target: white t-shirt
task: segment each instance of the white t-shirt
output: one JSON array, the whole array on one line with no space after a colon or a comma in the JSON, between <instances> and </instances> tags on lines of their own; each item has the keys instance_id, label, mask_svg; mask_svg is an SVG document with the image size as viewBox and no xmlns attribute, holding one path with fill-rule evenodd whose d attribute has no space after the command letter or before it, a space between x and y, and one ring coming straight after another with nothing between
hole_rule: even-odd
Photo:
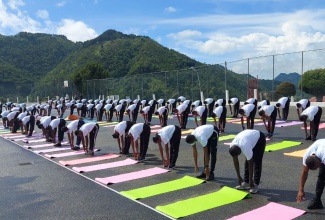
<instances>
[{"instance_id":1,"label":"white t-shirt","mask_svg":"<svg viewBox=\"0 0 325 220\"><path fill-rule=\"evenodd\" d=\"M308 100L306 99L301 99L296 105L296 109L298 109L297 105L298 103L301 104L301 108L305 109L307 104L308 104Z\"/></svg>"},{"instance_id":2,"label":"white t-shirt","mask_svg":"<svg viewBox=\"0 0 325 220\"><path fill-rule=\"evenodd\" d=\"M259 111L259 112L263 110L264 110L265 114L268 116L270 116L272 114L276 107L275 107L272 105L265 105L261 107Z\"/></svg>"},{"instance_id":3,"label":"white t-shirt","mask_svg":"<svg viewBox=\"0 0 325 220\"><path fill-rule=\"evenodd\" d=\"M162 115L166 109L166 108L167 107L163 106L159 108L158 107L157 112L160 114L158 115Z\"/></svg>"},{"instance_id":4,"label":"white t-shirt","mask_svg":"<svg viewBox=\"0 0 325 220\"><path fill-rule=\"evenodd\" d=\"M88 104L87 107L88 111L89 110L94 107L94 104Z\"/></svg>"},{"instance_id":5,"label":"white t-shirt","mask_svg":"<svg viewBox=\"0 0 325 220\"><path fill-rule=\"evenodd\" d=\"M303 157L303 165L306 166L306 159L313 154L321 160L321 163L325 164L325 139L320 139L316 141L308 148Z\"/></svg>"},{"instance_id":6,"label":"white t-shirt","mask_svg":"<svg viewBox=\"0 0 325 220\"><path fill-rule=\"evenodd\" d=\"M126 123L126 121L123 121L119 123L114 127L114 133L115 131L119 133L120 136L125 135L125 131L127 126Z\"/></svg>"},{"instance_id":7,"label":"white t-shirt","mask_svg":"<svg viewBox=\"0 0 325 220\"><path fill-rule=\"evenodd\" d=\"M141 133L142 133L143 129L144 123L139 123L135 124L130 128L129 133L132 134L134 141L135 141L139 138Z\"/></svg>"},{"instance_id":8,"label":"white t-shirt","mask_svg":"<svg viewBox=\"0 0 325 220\"><path fill-rule=\"evenodd\" d=\"M220 118L223 111L223 106L219 106L217 107L213 110L213 114L214 112L218 118Z\"/></svg>"},{"instance_id":9,"label":"white t-shirt","mask_svg":"<svg viewBox=\"0 0 325 220\"><path fill-rule=\"evenodd\" d=\"M115 109L118 113L121 109L122 107L122 104L120 104L116 106Z\"/></svg>"},{"instance_id":10,"label":"white t-shirt","mask_svg":"<svg viewBox=\"0 0 325 220\"><path fill-rule=\"evenodd\" d=\"M142 109L142 111L145 113L143 114L147 114L150 109L150 106L147 106Z\"/></svg>"},{"instance_id":11,"label":"white t-shirt","mask_svg":"<svg viewBox=\"0 0 325 220\"><path fill-rule=\"evenodd\" d=\"M80 109L83 105L83 103L78 103L77 102L76 107Z\"/></svg>"},{"instance_id":12,"label":"white t-shirt","mask_svg":"<svg viewBox=\"0 0 325 220\"><path fill-rule=\"evenodd\" d=\"M183 102L187 99L183 96L181 96L177 99L180 100L182 102Z\"/></svg>"},{"instance_id":13,"label":"white t-shirt","mask_svg":"<svg viewBox=\"0 0 325 220\"><path fill-rule=\"evenodd\" d=\"M279 99L277 103L278 103L282 106L279 107L284 108L287 101L288 101L288 97L283 97Z\"/></svg>"},{"instance_id":14,"label":"white t-shirt","mask_svg":"<svg viewBox=\"0 0 325 220\"><path fill-rule=\"evenodd\" d=\"M77 129L79 121L80 120L75 120L71 122L67 125L68 131L66 132L71 134L75 129Z\"/></svg>"},{"instance_id":15,"label":"white t-shirt","mask_svg":"<svg viewBox=\"0 0 325 220\"><path fill-rule=\"evenodd\" d=\"M238 98L235 97L230 99L232 104L234 105L238 102Z\"/></svg>"},{"instance_id":16,"label":"white t-shirt","mask_svg":"<svg viewBox=\"0 0 325 220\"><path fill-rule=\"evenodd\" d=\"M27 114L27 112L22 112L24 113L20 113L17 118L20 120L22 120Z\"/></svg>"},{"instance_id":17,"label":"white t-shirt","mask_svg":"<svg viewBox=\"0 0 325 220\"><path fill-rule=\"evenodd\" d=\"M310 121L313 121L314 120L314 116L317 114L319 107L317 106L311 106L307 108L300 114L302 115L306 115Z\"/></svg>"},{"instance_id":18,"label":"white t-shirt","mask_svg":"<svg viewBox=\"0 0 325 220\"><path fill-rule=\"evenodd\" d=\"M178 110L178 114L180 114L186 110L187 106L186 104L182 104L178 106L177 107L176 109Z\"/></svg>"},{"instance_id":19,"label":"white t-shirt","mask_svg":"<svg viewBox=\"0 0 325 220\"><path fill-rule=\"evenodd\" d=\"M154 104L154 100L151 100L147 103L151 106Z\"/></svg>"},{"instance_id":20,"label":"white t-shirt","mask_svg":"<svg viewBox=\"0 0 325 220\"><path fill-rule=\"evenodd\" d=\"M113 104L106 104L104 107L105 110L108 111L111 109L112 105Z\"/></svg>"},{"instance_id":21,"label":"white t-shirt","mask_svg":"<svg viewBox=\"0 0 325 220\"><path fill-rule=\"evenodd\" d=\"M251 104L255 104L253 103L257 100L254 98L248 98L250 99L246 100L246 103Z\"/></svg>"},{"instance_id":22,"label":"white t-shirt","mask_svg":"<svg viewBox=\"0 0 325 220\"><path fill-rule=\"evenodd\" d=\"M132 112L133 112L137 105L138 104L134 104L130 105L127 109L131 111Z\"/></svg>"},{"instance_id":23,"label":"white t-shirt","mask_svg":"<svg viewBox=\"0 0 325 220\"><path fill-rule=\"evenodd\" d=\"M146 106L145 105L147 101L146 100L142 100L141 103L142 106Z\"/></svg>"},{"instance_id":24,"label":"white t-shirt","mask_svg":"<svg viewBox=\"0 0 325 220\"><path fill-rule=\"evenodd\" d=\"M59 124L61 119L59 118L52 120L49 125L52 129L53 129L57 128Z\"/></svg>"},{"instance_id":25,"label":"white t-shirt","mask_svg":"<svg viewBox=\"0 0 325 220\"><path fill-rule=\"evenodd\" d=\"M192 103L192 107L196 108L197 107L199 106L200 102L200 100L196 100L196 101Z\"/></svg>"},{"instance_id":26,"label":"white t-shirt","mask_svg":"<svg viewBox=\"0 0 325 220\"><path fill-rule=\"evenodd\" d=\"M139 99L135 99L134 101L133 99L133 104L137 104L139 101Z\"/></svg>"},{"instance_id":27,"label":"white t-shirt","mask_svg":"<svg viewBox=\"0 0 325 220\"><path fill-rule=\"evenodd\" d=\"M161 137L161 141L165 144L167 144L170 140L175 130L175 125L169 125L163 128L159 131L158 130L158 135Z\"/></svg>"},{"instance_id":28,"label":"white t-shirt","mask_svg":"<svg viewBox=\"0 0 325 220\"><path fill-rule=\"evenodd\" d=\"M40 123L42 124L44 128L47 128L49 125L51 121L51 116L44 116L46 117L42 117Z\"/></svg>"},{"instance_id":29,"label":"white t-shirt","mask_svg":"<svg viewBox=\"0 0 325 220\"><path fill-rule=\"evenodd\" d=\"M11 111L3 111L1 114L2 118L6 117L10 112Z\"/></svg>"},{"instance_id":30,"label":"white t-shirt","mask_svg":"<svg viewBox=\"0 0 325 220\"><path fill-rule=\"evenodd\" d=\"M160 99L156 102L159 104L162 104L164 101L164 99Z\"/></svg>"},{"instance_id":31,"label":"white t-shirt","mask_svg":"<svg viewBox=\"0 0 325 220\"><path fill-rule=\"evenodd\" d=\"M11 112L6 116L9 121L13 119L14 119L15 115L19 112L17 111L13 111Z\"/></svg>"},{"instance_id":32,"label":"white t-shirt","mask_svg":"<svg viewBox=\"0 0 325 220\"><path fill-rule=\"evenodd\" d=\"M84 137L90 133L95 126L97 124L93 122L88 122L90 123L86 123L80 127L80 131L82 131Z\"/></svg>"},{"instance_id":33,"label":"white t-shirt","mask_svg":"<svg viewBox=\"0 0 325 220\"><path fill-rule=\"evenodd\" d=\"M216 102L217 105L218 103L218 106L222 106L223 103L223 99L218 99Z\"/></svg>"},{"instance_id":34,"label":"white t-shirt","mask_svg":"<svg viewBox=\"0 0 325 220\"><path fill-rule=\"evenodd\" d=\"M170 99L167 101L170 105L171 104L175 103L175 99Z\"/></svg>"},{"instance_id":35,"label":"white t-shirt","mask_svg":"<svg viewBox=\"0 0 325 220\"><path fill-rule=\"evenodd\" d=\"M22 118L22 122L24 126L25 125L30 121L30 115L28 116L26 116Z\"/></svg>"},{"instance_id":36,"label":"white t-shirt","mask_svg":"<svg viewBox=\"0 0 325 220\"><path fill-rule=\"evenodd\" d=\"M96 111L99 111L101 108L103 104L101 103L97 104L95 107Z\"/></svg>"},{"instance_id":37,"label":"white t-shirt","mask_svg":"<svg viewBox=\"0 0 325 220\"><path fill-rule=\"evenodd\" d=\"M205 101L208 105L212 103L213 101L213 99L212 98L209 98L205 99Z\"/></svg>"},{"instance_id":38,"label":"white t-shirt","mask_svg":"<svg viewBox=\"0 0 325 220\"><path fill-rule=\"evenodd\" d=\"M191 134L195 136L196 140L203 146L201 147L206 147L208 140L212 135L214 131L214 126L210 124L206 125L202 125L196 128Z\"/></svg>"},{"instance_id":39,"label":"white t-shirt","mask_svg":"<svg viewBox=\"0 0 325 220\"><path fill-rule=\"evenodd\" d=\"M231 143L230 147L234 146L232 145L237 145L248 160L250 160L253 156L253 149L258 141L260 137L260 131L251 129L247 129L247 130L242 131L235 137Z\"/></svg>"},{"instance_id":40,"label":"white t-shirt","mask_svg":"<svg viewBox=\"0 0 325 220\"><path fill-rule=\"evenodd\" d=\"M195 111L199 114L197 115L202 116L203 112L207 109L206 108L205 106L199 106L195 108Z\"/></svg>"},{"instance_id":41,"label":"white t-shirt","mask_svg":"<svg viewBox=\"0 0 325 220\"><path fill-rule=\"evenodd\" d=\"M259 106L261 107L267 105L267 100L263 100L259 103L258 107Z\"/></svg>"},{"instance_id":42,"label":"white t-shirt","mask_svg":"<svg viewBox=\"0 0 325 220\"><path fill-rule=\"evenodd\" d=\"M187 106L188 106L190 102L190 100L186 100L182 103Z\"/></svg>"},{"instance_id":43,"label":"white t-shirt","mask_svg":"<svg viewBox=\"0 0 325 220\"><path fill-rule=\"evenodd\" d=\"M249 115L253 110L255 107L255 105L253 104L248 104L244 105L241 109L243 109L245 113L246 116L250 116Z\"/></svg>"}]
</instances>

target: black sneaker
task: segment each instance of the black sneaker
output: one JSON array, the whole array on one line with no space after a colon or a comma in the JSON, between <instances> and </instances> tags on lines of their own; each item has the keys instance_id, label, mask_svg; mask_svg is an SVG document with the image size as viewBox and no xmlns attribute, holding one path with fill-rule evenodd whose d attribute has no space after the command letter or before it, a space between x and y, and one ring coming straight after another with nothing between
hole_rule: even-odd
<instances>
[{"instance_id":1,"label":"black sneaker","mask_svg":"<svg viewBox=\"0 0 325 220\"><path fill-rule=\"evenodd\" d=\"M206 175L203 171L200 175L196 176L198 178L206 178Z\"/></svg>"},{"instance_id":2,"label":"black sneaker","mask_svg":"<svg viewBox=\"0 0 325 220\"><path fill-rule=\"evenodd\" d=\"M306 140L311 140L311 136L307 135L305 139Z\"/></svg>"},{"instance_id":3,"label":"black sneaker","mask_svg":"<svg viewBox=\"0 0 325 220\"><path fill-rule=\"evenodd\" d=\"M167 168L171 169L175 169L177 167L174 165L169 165L169 167Z\"/></svg>"},{"instance_id":4,"label":"black sneaker","mask_svg":"<svg viewBox=\"0 0 325 220\"><path fill-rule=\"evenodd\" d=\"M211 181L215 179L213 178L215 178L213 173L211 173L207 179L205 180L207 181Z\"/></svg>"},{"instance_id":5,"label":"black sneaker","mask_svg":"<svg viewBox=\"0 0 325 220\"><path fill-rule=\"evenodd\" d=\"M59 143L54 144L55 147L59 147L63 146Z\"/></svg>"},{"instance_id":6,"label":"black sneaker","mask_svg":"<svg viewBox=\"0 0 325 220\"><path fill-rule=\"evenodd\" d=\"M314 198L308 205L307 208L310 209L322 209L323 207L322 201L319 199Z\"/></svg>"}]
</instances>

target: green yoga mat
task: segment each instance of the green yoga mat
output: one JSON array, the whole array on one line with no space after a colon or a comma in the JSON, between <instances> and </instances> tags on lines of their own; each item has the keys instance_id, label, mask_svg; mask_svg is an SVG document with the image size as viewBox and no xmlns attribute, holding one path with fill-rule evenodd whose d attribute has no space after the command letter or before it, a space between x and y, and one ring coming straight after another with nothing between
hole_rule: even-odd
<instances>
[{"instance_id":1,"label":"green yoga mat","mask_svg":"<svg viewBox=\"0 0 325 220\"><path fill-rule=\"evenodd\" d=\"M296 146L302 144L301 142L291 141L281 141L283 142L271 144L266 146L265 151L270 152L283 149Z\"/></svg>"},{"instance_id":2,"label":"green yoga mat","mask_svg":"<svg viewBox=\"0 0 325 220\"><path fill-rule=\"evenodd\" d=\"M214 119L211 117L207 117L207 121L212 122L214 122ZM226 118L226 120L232 120L235 118ZM218 122L218 119L215 120Z\"/></svg>"},{"instance_id":3,"label":"green yoga mat","mask_svg":"<svg viewBox=\"0 0 325 220\"><path fill-rule=\"evenodd\" d=\"M121 191L120 193L125 196L135 200L149 197L161 194L178 190L190 187L201 184L201 183L206 182L203 180L188 176L184 176L184 177L179 179L162 183L149 186L136 189L127 191Z\"/></svg>"},{"instance_id":4,"label":"green yoga mat","mask_svg":"<svg viewBox=\"0 0 325 220\"><path fill-rule=\"evenodd\" d=\"M219 141L223 141L235 138L237 136L235 135L231 134L233 135L219 136L219 140L218 138Z\"/></svg>"},{"instance_id":5,"label":"green yoga mat","mask_svg":"<svg viewBox=\"0 0 325 220\"><path fill-rule=\"evenodd\" d=\"M225 186L221 190L208 194L188 199L162 206L157 206L156 209L174 218L179 218L187 216L204 211L221 206L239 201L247 197L250 197L250 194L244 191L242 191Z\"/></svg>"}]
</instances>

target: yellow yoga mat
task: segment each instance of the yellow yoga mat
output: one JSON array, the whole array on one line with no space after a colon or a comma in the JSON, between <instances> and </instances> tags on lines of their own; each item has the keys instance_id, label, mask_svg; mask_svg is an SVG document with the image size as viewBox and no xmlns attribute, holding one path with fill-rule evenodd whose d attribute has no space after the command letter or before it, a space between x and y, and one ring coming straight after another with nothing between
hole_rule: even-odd
<instances>
[{"instance_id":1,"label":"yellow yoga mat","mask_svg":"<svg viewBox=\"0 0 325 220\"><path fill-rule=\"evenodd\" d=\"M297 157L301 157L301 159L304 155L307 149L303 149L303 150L296 151L288 153L284 153L284 155L289 156Z\"/></svg>"},{"instance_id":2,"label":"yellow yoga mat","mask_svg":"<svg viewBox=\"0 0 325 220\"><path fill-rule=\"evenodd\" d=\"M194 130L195 129L190 129L186 131L182 131L181 133L182 135L187 134L191 134Z\"/></svg>"}]
</instances>

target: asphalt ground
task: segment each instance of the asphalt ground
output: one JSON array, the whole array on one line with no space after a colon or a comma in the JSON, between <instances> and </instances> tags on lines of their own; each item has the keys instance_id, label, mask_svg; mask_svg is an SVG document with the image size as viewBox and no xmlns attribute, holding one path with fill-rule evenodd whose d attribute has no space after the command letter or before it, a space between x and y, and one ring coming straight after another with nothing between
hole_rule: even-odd
<instances>
[{"instance_id":1,"label":"asphalt ground","mask_svg":"<svg viewBox=\"0 0 325 220\"><path fill-rule=\"evenodd\" d=\"M24 143L20 141L14 142L0 137L1 152L0 157L0 185L1 189L0 210L0 219L166 219L171 218L154 209L158 205L165 205L174 202L218 191L224 186L234 187L238 184L231 156L228 151L229 146L224 145L225 141L219 141L215 174L215 180L196 186L135 201L122 196L119 192L177 179L187 175L194 176L192 149L182 138L176 169L167 173L150 177L106 186L96 182L95 178L104 177L141 170L154 167L162 167L158 146L152 142L153 133L152 132L145 162L133 165L80 174L72 170L72 166L63 167L58 161L89 157L84 155L61 158L47 159L43 154L39 154L21 147ZM265 152L263 160L263 168L259 192L251 197L237 202L185 217L185 219L226 219L263 206L270 202L274 202L304 210L307 212L296 219L325 219L325 209L319 210L308 210L307 205L314 195L318 171L310 171L305 188L306 200L300 203L296 203L296 198L302 166L302 158L286 156L282 154L305 149L314 142L304 140L305 136L300 124L293 126L276 128L272 140L266 142L269 144L287 140L299 141L303 143L298 146L272 152ZM113 127L108 128L100 126L95 147L102 149L94 154L96 155L119 152L116 140L112 138ZM223 135L236 134L241 131L241 124L227 123ZM291 106L288 121L297 120L297 116L295 108ZM202 171L203 159L203 151L198 144L199 162ZM128 157L124 155L119 158L109 160L109 163L132 157L131 153ZM317 139L325 138L325 129L320 129ZM240 155L240 162L241 174L243 175L244 156ZM191 120L187 124L187 129L195 128L195 122ZM169 119L167 124L178 124L177 119ZM265 126L255 126L255 129L265 132ZM85 164L81 166L103 163L102 161ZM151 125L158 124L158 119L154 118ZM139 115L137 122L143 122L143 118ZM323 113L322 122L324 122L325 115ZM37 133L41 132L36 128Z\"/></svg>"}]
</instances>

